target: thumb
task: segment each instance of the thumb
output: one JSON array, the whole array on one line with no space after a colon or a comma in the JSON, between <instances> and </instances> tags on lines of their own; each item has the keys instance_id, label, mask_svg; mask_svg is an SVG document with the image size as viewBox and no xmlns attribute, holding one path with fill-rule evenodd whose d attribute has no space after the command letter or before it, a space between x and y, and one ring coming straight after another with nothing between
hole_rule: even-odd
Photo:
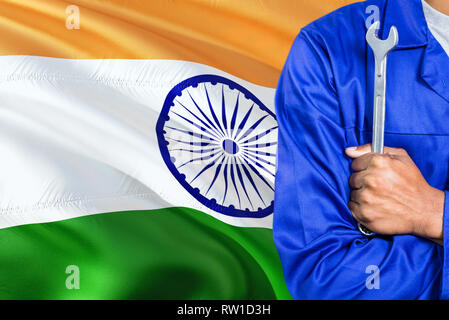
<instances>
[{"instance_id":1,"label":"thumb","mask_svg":"<svg viewBox=\"0 0 449 320\"><path fill-rule=\"evenodd\" d=\"M364 145L346 148L345 151L346 155L347 155L352 158L357 158L365 154L372 152L371 149L371 144L366 144Z\"/></svg>"}]
</instances>

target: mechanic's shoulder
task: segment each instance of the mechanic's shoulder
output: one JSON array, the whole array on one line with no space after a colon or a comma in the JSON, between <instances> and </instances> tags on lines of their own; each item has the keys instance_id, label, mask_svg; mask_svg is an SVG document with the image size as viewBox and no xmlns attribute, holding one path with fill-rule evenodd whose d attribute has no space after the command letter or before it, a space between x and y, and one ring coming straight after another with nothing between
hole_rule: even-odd
<instances>
[{"instance_id":1,"label":"mechanic's shoulder","mask_svg":"<svg viewBox=\"0 0 449 320\"><path fill-rule=\"evenodd\" d=\"M349 4L327 14L303 27L300 31L298 37L308 38L310 41L328 44L342 45L344 43L346 45L359 40L361 35L364 36L366 31L365 27L366 21L375 10L380 11L380 8L383 8L386 0L368 0Z\"/></svg>"}]
</instances>

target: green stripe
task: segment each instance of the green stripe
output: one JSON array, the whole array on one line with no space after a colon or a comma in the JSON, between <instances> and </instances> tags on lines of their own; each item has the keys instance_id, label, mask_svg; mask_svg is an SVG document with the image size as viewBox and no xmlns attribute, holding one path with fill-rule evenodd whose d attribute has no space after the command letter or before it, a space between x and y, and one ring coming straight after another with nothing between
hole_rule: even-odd
<instances>
[{"instance_id":1,"label":"green stripe","mask_svg":"<svg viewBox=\"0 0 449 320\"><path fill-rule=\"evenodd\" d=\"M260 228L242 228L228 225L201 212L186 208L170 208L148 211L132 211L92 215L62 221L14 227L0 230L0 299L277 299L291 299L284 281L279 259L272 238L272 230ZM66 289L66 280L69 275L65 272L68 265L77 265L80 271L80 289Z\"/></svg>"}]
</instances>

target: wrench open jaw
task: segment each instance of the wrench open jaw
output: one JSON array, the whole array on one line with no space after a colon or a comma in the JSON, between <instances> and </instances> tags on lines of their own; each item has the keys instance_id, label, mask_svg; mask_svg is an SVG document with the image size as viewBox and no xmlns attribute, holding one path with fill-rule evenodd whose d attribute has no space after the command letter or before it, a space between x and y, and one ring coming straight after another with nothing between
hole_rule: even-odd
<instances>
[{"instance_id":1,"label":"wrench open jaw","mask_svg":"<svg viewBox=\"0 0 449 320\"><path fill-rule=\"evenodd\" d=\"M386 84L387 54L398 44L399 37L397 29L394 25L390 29L388 39L382 40L377 37L377 31L380 25L379 21L377 21L371 25L366 34L366 40L374 53L375 61L374 90L373 123L372 152L380 153L384 153L384 138L385 118L386 100L385 102ZM364 226L358 223L358 228L362 234L369 236L373 235L374 233Z\"/></svg>"},{"instance_id":2,"label":"wrench open jaw","mask_svg":"<svg viewBox=\"0 0 449 320\"><path fill-rule=\"evenodd\" d=\"M376 61L376 67L380 67L377 62L381 62L385 59L387 55L398 43L399 38L397 28L394 26L391 27L389 33L388 38L384 40L379 39L377 36L377 32L380 24L378 20L371 25L366 34L366 40L369 45L373 51ZM376 68L376 76L379 76L383 70Z\"/></svg>"}]
</instances>

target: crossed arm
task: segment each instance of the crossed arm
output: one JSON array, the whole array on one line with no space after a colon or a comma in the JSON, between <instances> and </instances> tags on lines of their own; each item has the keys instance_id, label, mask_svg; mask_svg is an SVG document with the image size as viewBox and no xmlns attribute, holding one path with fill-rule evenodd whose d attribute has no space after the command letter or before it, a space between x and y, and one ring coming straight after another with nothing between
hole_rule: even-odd
<instances>
[{"instance_id":1,"label":"crossed arm","mask_svg":"<svg viewBox=\"0 0 449 320\"><path fill-rule=\"evenodd\" d=\"M280 79L276 95L276 113L279 126L273 231L273 237L281 259L287 284L294 298L303 299L414 299L449 298L449 256L442 246L433 243L425 237L441 244L442 234L444 194L428 185L418 169L406 152L396 149L385 148L386 153L382 155L370 153L370 145L360 146L357 150L349 149L345 152L353 161L344 156L345 147L356 144L359 136L342 123L341 107L334 84L333 75L322 38L312 29L302 31L295 41ZM376 265L382 274L382 285L380 290L368 290L365 286L367 266ZM358 231L353 217L379 235L367 238ZM380 234L393 234L396 236L384 236ZM354 172L351 176L350 165Z\"/></svg>"}]
</instances>

